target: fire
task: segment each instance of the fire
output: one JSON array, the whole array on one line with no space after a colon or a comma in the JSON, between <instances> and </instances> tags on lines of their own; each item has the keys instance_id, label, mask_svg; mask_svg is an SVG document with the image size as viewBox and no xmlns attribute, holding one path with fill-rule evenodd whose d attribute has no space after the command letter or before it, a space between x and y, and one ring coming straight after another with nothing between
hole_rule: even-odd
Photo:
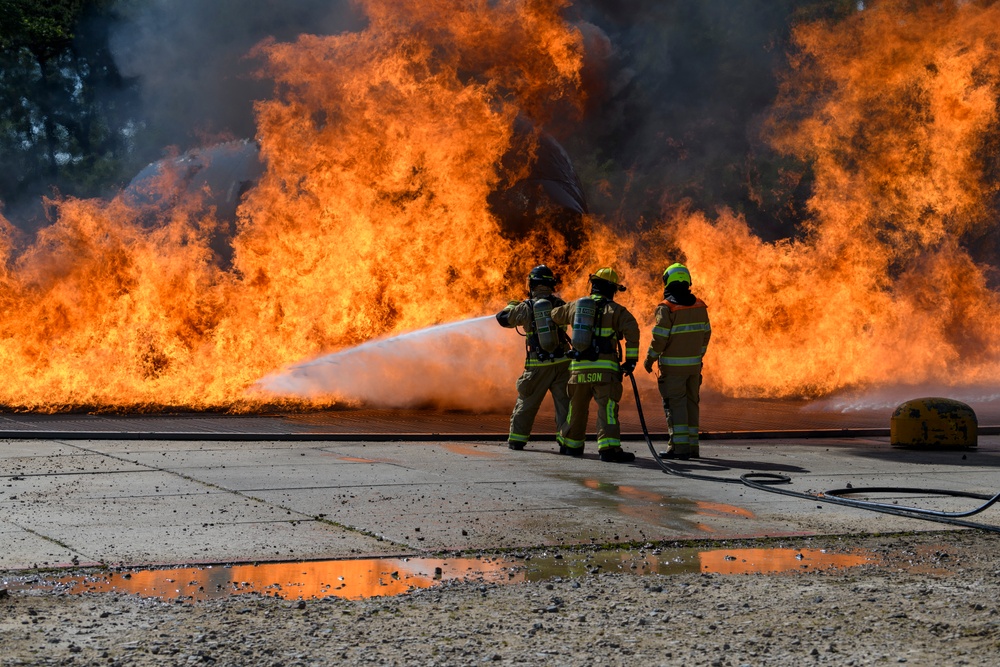
<instances>
[{"instance_id":1,"label":"fire","mask_svg":"<svg viewBox=\"0 0 1000 667\"><path fill-rule=\"evenodd\" d=\"M16 409L53 410L85 407L130 410L173 408L251 410L282 399L246 392L258 379L289 365L382 336L489 313L522 291L523 275L532 265L546 261L569 279L564 295L581 294L589 269L614 263L627 277L626 306L646 320L660 298L659 271L682 258L694 271L696 292L710 304L714 333L706 373L708 386L736 396L818 396L849 387L891 383L980 383L997 377L1000 348L990 334L1000 323L1000 306L981 258L968 251L992 229L1000 56L1000 9L978 3L880 2L836 25L818 23L798 27L792 65L767 128L771 142L782 151L811 163L815 179L808 224L795 239L765 244L733 213L683 212L632 231L631 221L586 218L580 239L541 229L521 236L506 233L486 202L492 191L525 175L504 162L524 118L535 128L567 128L589 108L581 76L589 28L563 20L564 0L439 1L418 3L363 0L368 26L359 32L261 44L256 50L279 93L257 104L258 142L266 171L239 208L231 265L218 261L211 240L225 226L196 201L180 202L166 213L121 196L111 201L52 200L51 225L26 245L0 216L0 356L6 370L0 404Z\"/></svg>"},{"instance_id":2,"label":"fire","mask_svg":"<svg viewBox=\"0 0 1000 667\"><path fill-rule=\"evenodd\" d=\"M304 35L292 44L265 43L258 48L281 91L277 99L259 102L259 143L267 171L241 207L231 270L214 263L208 239L218 223L195 215L197 202L179 206L150 228L150 212L128 200L52 202L53 222L24 253L15 257L11 227L4 219L2 232L4 313L0 349L9 380L0 391L1 404L21 409L54 410L69 407L255 409L264 398L245 397L253 381L282 366L381 335L406 331L475 314L503 299L532 262L551 261L567 246L561 238L509 239L485 204L488 193L503 179L517 180L497 167L511 143L515 119L524 114L540 125L552 114L571 114L581 105L576 87L582 54L580 32L559 18L562 1L401 3L373 0L363 3L370 20L365 31L326 37Z\"/></svg>"},{"instance_id":3,"label":"fire","mask_svg":"<svg viewBox=\"0 0 1000 667\"><path fill-rule=\"evenodd\" d=\"M775 244L761 243L739 219L726 215L713 223L696 214L677 222L677 235L709 305L715 305L709 381L728 393L772 396L819 395L847 387L934 382L951 385L993 381L1000 370L1000 346L991 334L1000 322L1000 303L988 284L988 270L969 253L994 228L995 166L991 165L998 137L997 99L1000 80L1000 6L961 2L919 3L884 1L836 25L814 24L798 28L792 69L770 123L772 141L779 149L814 162L815 185L809 205L813 216L800 238Z\"/></svg>"}]
</instances>

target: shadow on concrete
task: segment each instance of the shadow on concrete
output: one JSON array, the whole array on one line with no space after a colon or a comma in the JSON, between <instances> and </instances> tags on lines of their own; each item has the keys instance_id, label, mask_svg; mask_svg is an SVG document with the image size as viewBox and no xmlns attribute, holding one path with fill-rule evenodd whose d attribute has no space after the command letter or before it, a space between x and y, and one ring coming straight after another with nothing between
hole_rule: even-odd
<instances>
[{"instance_id":1,"label":"shadow on concrete","mask_svg":"<svg viewBox=\"0 0 1000 667\"><path fill-rule=\"evenodd\" d=\"M710 474L723 473L729 470L735 470L737 475L747 472L775 472L808 474L810 470L798 466L762 461L741 461L702 457L695 460L681 461L671 460L666 463L680 472L703 474ZM627 465L650 470L661 471L660 467L651 457L648 451L636 451L637 459L632 463ZM624 465L622 464L606 464L610 465Z\"/></svg>"},{"instance_id":2,"label":"shadow on concrete","mask_svg":"<svg viewBox=\"0 0 1000 667\"><path fill-rule=\"evenodd\" d=\"M976 449L968 450L959 449L951 450L922 450L891 448L881 448L879 449L856 449L849 452L851 456L901 464L937 466L945 465L959 467L991 467L1000 468L1000 451Z\"/></svg>"}]
</instances>

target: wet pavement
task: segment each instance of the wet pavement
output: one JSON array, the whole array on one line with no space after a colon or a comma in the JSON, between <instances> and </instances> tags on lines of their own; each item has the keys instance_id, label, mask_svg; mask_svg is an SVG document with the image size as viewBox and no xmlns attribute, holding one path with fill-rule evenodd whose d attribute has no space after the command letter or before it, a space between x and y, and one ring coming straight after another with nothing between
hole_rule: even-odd
<instances>
[{"instance_id":1,"label":"wet pavement","mask_svg":"<svg viewBox=\"0 0 1000 667\"><path fill-rule=\"evenodd\" d=\"M736 484L721 484L666 475L657 467L643 443L626 443L640 458L633 464L600 463L591 442L583 460L560 456L553 442L535 442L519 453L494 440L356 441L219 440L209 430L198 440L39 438L0 440L0 570L92 565L184 565L427 556L458 550L469 552L583 545L644 544L794 535L830 535L947 529L941 524L782 496ZM716 439L702 445L703 459L685 464L688 471L733 478L750 471L788 474L796 491L814 492L843 487L888 486L952 489L993 495L1000 485L1000 436L980 436L979 449L929 452L891 448L887 437L738 440ZM949 511L968 509L978 503L968 499L882 494L879 500ZM1000 509L990 508L975 520L1000 526Z\"/></svg>"}]
</instances>

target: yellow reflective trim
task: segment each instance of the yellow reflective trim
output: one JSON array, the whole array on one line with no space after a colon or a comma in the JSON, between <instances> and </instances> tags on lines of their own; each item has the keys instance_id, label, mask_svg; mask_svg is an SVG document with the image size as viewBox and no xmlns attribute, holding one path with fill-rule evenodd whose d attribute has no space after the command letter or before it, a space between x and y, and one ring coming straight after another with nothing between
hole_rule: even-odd
<instances>
[{"instance_id":1,"label":"yellow reflective trim","mask_svg":"<svg viewBox=\"0 0 1000 667\"><path fill-rule=\"evenodd\" d=\"M566 363L571 361L567 356L553 360L542 361L535 359L526 359L525 364L525 368L546 367Z\"/></svg>"},{"instance_id":2,"label":"yellow reflective trim","mask_svg":"<svg viewBox=\"0 0 1000 667\"><path fill-rule=\"evenodd\" d=\"M614 372L618 372L620 367L617 361L609 360L598 360L596 361L573 361L570 368L574 372L579 371L598 370Z\"/></svg>"}]
</instances>

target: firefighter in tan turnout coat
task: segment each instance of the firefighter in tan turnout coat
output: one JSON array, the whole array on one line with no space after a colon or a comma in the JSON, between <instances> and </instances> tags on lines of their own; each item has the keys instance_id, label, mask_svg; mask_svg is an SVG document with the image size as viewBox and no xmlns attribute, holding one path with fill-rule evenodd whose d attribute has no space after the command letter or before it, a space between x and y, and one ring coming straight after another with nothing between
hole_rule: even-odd
<instances>
[{"instance_id":1,"label":"firefighter in tan turnout coat","mask_svg":"<svg viewBox=\"0 0 1000 667\"><path fill-rule=\"evenodd\" d=\"M598 407L597 425L598 451L601 460L608 462L627 462L635 460L635 455L622 449L620 440L619 405L623 392L622 376L633 372L638 361L640 331L635 318L624 306L614 302L615 293L626 290L619 282L619 276L613 268L602 268L590 277L592 295L552 309L551 318L558 325L572 325L573 360L570 365L569 393L570 403L568 419L561 426L558 438L561 454L583 456L590 400L594 400ZM626 341L623 360L620 342L622 338Z\"/></svg>"},{"instance_id":2,"label":"firefighter in tan turnout coat","mask_svg":"<svg viewBox=\"0 0 1000 667\"><path fill-rule=\"evenodd\" d=\"M529 300L512 301L496 315L498 322L506 328L522 327L525 332L526 354L524 370L516 385L518 396L510 421L508 445L511 450L522 450L528 442L536 415L547 392L552 394L557 428L566 420L569 404L567 385L570 376L568 350L568 338L562 330L553 326L549 317L550 308L563 305L564 301L553 292L559 281L545 264L533 268L528 277Z\"/></svg>"},{"instance_id":3,"label":"firefighter in tan turnout coat","mask_svg":"<svg viewBox=\"0 0 1000 667\"><path fill-rule=\"evenodd\" d=\"M666 458L686 459L699 457L699 404L702 379L702 363L711 335L711 328L706 304L690 292L691 276L686 266L677 262L664 271L664 299L656 309L652 340L644 364L645 371L652 372L654 362L659 364L658 388L662 398L672 441L667 451L659 454Z\"/></svg>"}]
</instances>

